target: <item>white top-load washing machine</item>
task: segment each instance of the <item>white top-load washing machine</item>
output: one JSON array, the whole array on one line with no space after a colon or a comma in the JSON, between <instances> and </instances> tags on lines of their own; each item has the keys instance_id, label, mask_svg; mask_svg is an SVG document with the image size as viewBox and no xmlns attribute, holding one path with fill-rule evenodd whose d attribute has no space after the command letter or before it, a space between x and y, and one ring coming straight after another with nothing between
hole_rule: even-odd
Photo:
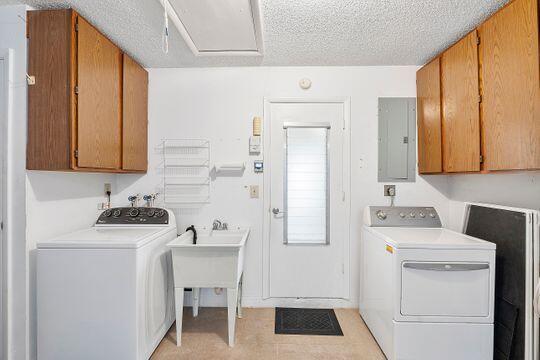
<instances>
[{"instance_id":1,"label":"white top-load washing machine","mask_svg":"<svg viewBox=\"0 0 540 360\"><path fill-rule=\"evenodd\" d=\"M365 322L388 359L393 360L445 360L489 360L493 359L493 339L495 260L495 244L442 228L438 214L433 207L373 207L365 209L361 243L361 260L359 311Z\"/></svg>"},{"instance_id":2,"label":"white top-load washing machine","mask_svg":"<svg viewBox=\"0 0 540 360\"><path fill-rule=\"evenodd\" d=\"M174 321L174 303L172 269L170 252L166 244L177 237L176 222L173 213L164 209L131 207L110 209L103 212L93 227L38 243L37 258L37 354L39 360L107 360L145 360L149 358Z\"/></svg>"}]
</instances>

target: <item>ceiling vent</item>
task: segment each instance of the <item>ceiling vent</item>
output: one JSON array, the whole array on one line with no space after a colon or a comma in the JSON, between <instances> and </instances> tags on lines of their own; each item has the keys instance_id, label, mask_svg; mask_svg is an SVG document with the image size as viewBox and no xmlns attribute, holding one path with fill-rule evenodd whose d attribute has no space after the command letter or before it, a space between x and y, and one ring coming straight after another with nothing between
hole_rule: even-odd
<instances>
[{"instance_id":1,"label":"ceiling vent","mask_svg":"<svg viewBox=\"0 0 540 360\"><path fill-rule=\"evenodd\" d=\"M263 55L262 27L259 0L160 0L168 16L178 29L195 56L228 56L232 55L239 56L259 56Z\"/></svg>"}]
</instances>

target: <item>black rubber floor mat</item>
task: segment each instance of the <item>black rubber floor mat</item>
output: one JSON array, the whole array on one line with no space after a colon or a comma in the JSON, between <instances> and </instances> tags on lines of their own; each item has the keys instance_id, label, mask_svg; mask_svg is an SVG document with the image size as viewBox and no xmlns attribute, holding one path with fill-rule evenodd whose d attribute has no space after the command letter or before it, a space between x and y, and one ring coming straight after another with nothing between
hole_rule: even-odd
<instances>
[{"instance_id":1,"label":"black rubber floor mat","mask_svg":"<svg viewBox=\"0 0 540 360\"><path fill-rule=\"evenodd\" d=\"M310 335L327 335L344 336L333 309L308 309L286 308L275 308L275 334L287 334Z\"/></svg>"}]
</instances>

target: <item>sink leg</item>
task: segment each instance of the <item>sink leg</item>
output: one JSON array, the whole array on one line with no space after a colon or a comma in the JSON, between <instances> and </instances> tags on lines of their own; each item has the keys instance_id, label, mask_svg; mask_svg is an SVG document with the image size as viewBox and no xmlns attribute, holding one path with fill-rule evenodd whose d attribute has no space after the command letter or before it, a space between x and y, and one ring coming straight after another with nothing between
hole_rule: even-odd
<instances>
[{"instance_id":1,"label":"sink leg","mask_svg":"<svg viewBox=\"0 0 540 360\"><path fill-rule=\"evenodd\" d=\"M182 321L183 315L183 306L184 292L184 288L175 288L175 301L176 323L176 335L177 347L181 346Z\"/></svg>"},{"instance_id":2,"label":"sink leg","mask_svg":"<svg viewBox=\"0 0 540 360\"><path fill-rule=\"evenodd\" d=\"M197 317L198 315L199 310L200 294L200 288L192 288L192 303L193 317Z\"/></svg>"},{"instance_id":3,"label":"sink leg","mask_svg":"<svg viewBox=\"0 0 540 360\"><path fill-rule=\"evenodd\" d=\"M228 316L228 334L229 346L234 347L235 333L236 311L238 288L228 288L227 291Z\"/></svg>"},{"instance_id":4,"label":"sink leg","mask_svg":"<svg viewBox=\"0 0 540 360\"><path fill-rule=\"evenodd\" d=\"M237 311L237 315L240 320L243 316L242 307L242 302L243 282L243 275L242 273L238 287Z\"/></svg>"}]
</instances>

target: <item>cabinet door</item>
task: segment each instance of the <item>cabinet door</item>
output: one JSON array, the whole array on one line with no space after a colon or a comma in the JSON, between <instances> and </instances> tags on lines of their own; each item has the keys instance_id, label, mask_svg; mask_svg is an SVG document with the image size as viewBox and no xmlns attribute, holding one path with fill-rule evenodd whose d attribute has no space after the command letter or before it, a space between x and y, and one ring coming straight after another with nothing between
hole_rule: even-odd
<instances>
[{"instance_id":1,"label":"cabinet door","mask_svg":"<svg viewBox=\"0 0 540 360\"><path fill-rule=\"evenodd\" d=\"M120 50L79 15L78 19L77 72L78 95L77 100L77 147L78 151L77 166L83 168L106 169L120 169L121 161L121 80L122 55Z\"/></svg>"},{"instance_id":2,"label":"cabinet door","mask_svg":"<svg viewBox=\"0 0 540 360\"><path fill-rule=\"evenodd\" d=\"M484 169L489 170L529 169L540 168L540 101L538 15L538 5L536 0L517 0L504 8L484 23L479 29L481 41L480 50L483 95L482 112L484 158Z\"/></svg>"},{"instance_id":3,"label":"cabinet door","mask_svg":"<svg viewBox=\"0 0 540 360\"><path fill-rule=\"evenodd\" d=\"M37 79L36 83L28 88L28 94L27 169L44 170L71 170L71 151L70 116L69 111L71 102L72 86L70 79L69 66L72 29L72 10L42 10L27 12L28 62L28 73Z\"/></svg>"},{"instance_id":4,"label":"cabinet door","mask_svg":"<svg viewBox=\"0 0 540 360\"><path fill-rule=\"evenodd\" d=\"M440 59L436 58L431 62L426 65L417 72L417 102L418 134L418 165L420 173L438 173L442 171L441 138L441 104L440 81Z\"/></svg>"},{"instance_id":5,"label":"cabinet door","mask_svg":"<svg viewBox=\"0 0 540 360\"><path fill-rule=\"evenodd\" d=\"M442 111L443 171L448 172L472 172L480 170L479 94L478 69L477 36L475 30L442 54L441 61Z\"/></svg>"},{"instance_id":6,"label":"cabinet door","mask_svg":"<svg viewBox=\"0 0 540 360\"><path fill-rule=\"evenodd\" d=\"M147 171L147 142L148 88L148 72L128 56L124 53L123 60L123 143L123 157L122 168L128 170Z\"/></svg>"}]
</instances>

